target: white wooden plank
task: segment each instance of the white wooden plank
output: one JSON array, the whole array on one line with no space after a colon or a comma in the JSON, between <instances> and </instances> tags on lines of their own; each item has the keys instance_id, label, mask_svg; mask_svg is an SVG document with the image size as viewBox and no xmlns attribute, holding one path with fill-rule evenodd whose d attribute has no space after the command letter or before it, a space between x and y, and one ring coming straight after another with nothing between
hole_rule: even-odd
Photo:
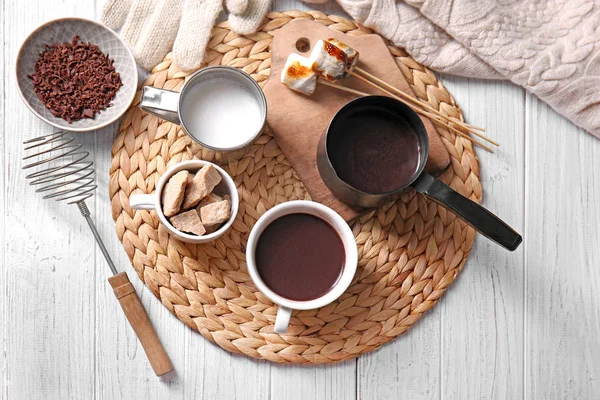
<instances>
[{"instance_id":1,"label":"white wooden plank","mask_svg":"<svg viewBox=\"0 0 600 400\"><path fill-rule=\"evenodd\" d=\"M219 398L226 399L262 400L271 398L269 385L271 364L267 362L250 359L244 356L231 354L204 339L201 335L189 330L190 335L188 339L188 355L186 359L184 374L184 380L186 399L191 394L200 399L215 399Z\"/></svg>"},{"instance_id":2,"label":"white wooden plank","mask_svg":"<svg viewBox=\"0 0 600 400\"><path fill-rule=\"evenodd\" d=\"M525 330L526 383L525 392L529 399L555 398L568 399L597 399L600 392L600 271L600 201L600 141L575 127L533 96L527 95L526 183L526 232L526 308L527 316Z\"/></svg>"},{"instance_id":3,"label":"white wooden plank","mask_svg":"<svg viewBox=\"0 0 600 400\"><path fill-rule=\"evenodd\" d=\"M443 398L454 399L517 399L523 397L523 256L523 246L512 254L479 235L465 267L454 284L438 305L442 308L441 342L442 368L441 385ZM484 193L483 205L499 216L523 235L524 141L524 90L510 83L497 81L491 82L446 77L443 81L460 105L468 122L485 127L487 136L502 144L493 153L477 150L481 168L481 177Z\"/></svg>"},{"instance_id":4,"label":"white wooden plank","mask_svg":"<svg viewBox=\"0 0 600 400\"><path fill-rule=\"evenodd\" d=\"M295 365L279 365L273 366L271 376L271 391L273 399L289 400L304 399L326 400L335 399L356 399L356 360L349 360L344 362L330 365L307 366Z\"/></svg>"},{"instance_id":5,"label":"white wooden plank","mask_svg":"<svg viewBox=\"0 0 600 400\"><path fill-rule=\"evenodd\" d=\"M95 353L94 348L95 292L93 240L83 219L75 216L79 213L71 206L43 200L24 180L25 173L20 170L23 140L52 131L29 112L18 97L12 78L4 80L12 84L5 86L5 123L11 133L3 135L5 142L6 203L12 206L5 210L6 250L6 320L8 345L6 349L8 362L6 395L11 399L62 398L93 398L93 389ZM4 30L11 33L3 39L7 42L5 71L12 69L19 46L29 32L44 21L70 14L93 16L93 11L89 3L56 1L34 4L19 2L5 2Z\"/></svg>"},{"instance_id":6,"label":"white wooden plank","mask_svg":"<svg viewBox=\"0 0 600 400\"><path fill-rule=\"evenodd\" d=\"M8 341L7 336L8 332L7 315L7 307L8 303L7 294L8 289L7 284L7 270L6 247L5 234L6 230L5 217L5 202L6 198L5 194L5 190L0 190L0 282L0 319L2 327L0 329L0 400L4 400L8 397L7 378L7 349ZM5 81L4 77L6 73L6 66L8 62L5 52L5 46L0 46L0 76L2 76L2 80L0 80L0 91L2 98L0 105L0 114L2 117L2 132L6 133L8 126L6 120L5 106L7 99L4 85ZM0 143L0 166L5 166L5 160L6 156L5 151L6 134L3 134ZM7 35L7 27L2 17L2 25L0 31L0 35L1 43L5 43ZM5 188L5 170L4 167L0 177L0 187ZM2 15L6 15L5 3L1 2Z\"/></svg>"},{"instance_id":7,"label":"white wooden plank","mask_svg":"<svg viewBox=\"0 0 600 400\"><path fill-rule=\"evenodd\" d=\"M358 359L358 399L397 399L401 398L420 399L440 399L440 324L441 316L440 307L436 306L425 314L408 332L374 352L363 355Z\"/></svg>"}]
</instances>

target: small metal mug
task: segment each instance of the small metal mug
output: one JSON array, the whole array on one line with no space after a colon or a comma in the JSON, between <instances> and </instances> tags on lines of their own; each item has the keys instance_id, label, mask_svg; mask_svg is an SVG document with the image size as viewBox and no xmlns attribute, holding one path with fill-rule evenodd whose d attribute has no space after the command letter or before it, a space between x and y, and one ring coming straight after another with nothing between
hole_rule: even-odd
<instances>
[{"instance_id":1,"label":"small metal mug","mask_svg":"<svg viewBox=\"0 0 600 400\"><path fill-rule=\"evenodd\" d=\"M450 210L483 235L510 251L514 251L522 241L522 237L509 226L482 206L461 195L439 180L427 173L423 172L428 157L429 145L427 132L419 116L407 106L392 98L380 96L366 96L351 101L338 111L319 140L317 151L317 164L322 179L335 196L347 204L363 207L378 207L396 199L410 187L423 194ZM328 148L328 137L340 119L359 111L374 108L383 109L396 115L410 124L416 133L420 144L420 152L418 166L411 179L407 181L405 185L387 193L367 193L348 184L339 177L329 157L329 152L333 150Z\"/></svg>"},{"instance_id":2,"label":"small metal mug","mask_svg":"<svg viewBox=\"0 0 600 400\"><path fill-rule=\"evenodd\" d=\"M253 141L262 131L265 125L267 112L267 102L263 91L256 81L249 75L240 69L224 66L214 66L204 68L187 77L185 82L180 92L176 92L168 90L147 86L143 86L140 108L149 113L176 124L181 125L186 134L203 147L218 151L226 151L235 150L244 147ZM186 95L193 86L206 80L213 79L221 79L224 78L237 82L247 89L256 99L259 105L262 123L255 133L245 142L229 147L217 147L203 142L193 134L190 131L186 125L185 118L182 118L181 111L183 102L185 101Z\"/></svg>"}]
</instances>

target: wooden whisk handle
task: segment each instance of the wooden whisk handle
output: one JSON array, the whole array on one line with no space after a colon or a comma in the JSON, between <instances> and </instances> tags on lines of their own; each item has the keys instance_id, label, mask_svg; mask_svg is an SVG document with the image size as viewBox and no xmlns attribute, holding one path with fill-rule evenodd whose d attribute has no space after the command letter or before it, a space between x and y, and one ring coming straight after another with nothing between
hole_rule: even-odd
<instances>
[{"instance_id":1,"label":"wooden whisk handle","mask_svg":"<svg viewBox=\"0 0 600 400\"><path fill-rule=\"evenodd\" d=\"M171 361L160 341L144 307L143 306L125 271L108 278L108 280L128 320L142 345L152 367L157 376L165 374L173 370L173 366Z\"/></svg>"}]
</instances>

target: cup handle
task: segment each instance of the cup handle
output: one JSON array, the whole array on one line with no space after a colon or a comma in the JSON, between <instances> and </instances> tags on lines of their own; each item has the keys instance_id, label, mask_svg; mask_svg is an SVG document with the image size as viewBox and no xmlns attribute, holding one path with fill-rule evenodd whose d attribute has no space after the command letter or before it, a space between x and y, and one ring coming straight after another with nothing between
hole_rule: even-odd
<instances>
[{"instance_id":1,"label":"cup handle","mask_svg":"<svg viewBox=\"0 0 600 400\"><path fill-rule=\"evenodd\" d=\"M149 113L176 124L180 125L180 121L178 111L180 93L177 92L156 88L149 86L144 86L142 90L142 96L140 104L141 109Z\"/></svg>"},{"instance_id":2,"label":"cup handle","mask_svg":"<svg viewBox=\"0 0 600 400\"><path fill-rule=\"evenodd\" d=\"M134 194L130 196L130 205L133 209L140 210L152 210L156 209L155 196L154 194Z\"/></svg>"},{"instance_id":3,"label":"cup handle","mask_svg":"<svg viewBox=\"0 0 600 400\"><path fill-rule=\"evenodd\" d=\"M453 190L441 181L424 172L412 185L415 190L426 195L435 201L451 210L476 230L494 242L511 251L516 250L522 241L522 237L508 225L492 213L480 205L461 195Z\"/></svg>"},{"instance_id":4,"label":"cup handle","mask_svg":"<svg viewBox=\"0 0 600 400\"><path fill-rule=\"evenodd\" d=\"M276 318L275 325L274 329L275 333L282 334L286 334L291 317L292 309L283 306L279 306Z\"/></svg>"}]
</instances>

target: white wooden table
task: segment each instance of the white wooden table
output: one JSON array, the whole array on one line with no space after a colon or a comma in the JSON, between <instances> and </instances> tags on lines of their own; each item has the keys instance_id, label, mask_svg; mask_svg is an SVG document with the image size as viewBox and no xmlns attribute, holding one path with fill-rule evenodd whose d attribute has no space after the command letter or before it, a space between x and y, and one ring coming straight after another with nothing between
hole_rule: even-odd
<instances>
[{"instance_id":1,"label":"white wooden table","mask_svg":"<svg viewBox=\"0 0 600 400\"><path fill-rule=\"evenodd\" d=\"M22 141L52 130L27 111L18 97L13 78L14 61L21 42L29 32L44 21L64 16L98 17L103 1L60 0L14 1L0 1L2 25L0 104L3 128L0 143L0 200L1 251L0 280L0 400L13 399L334 399L599 399L600 391L600 142L551 111L545 104L510 83L480 81L449 77L442 78L461 106L469 122L487 127L490 136L503 144L494 154L479 153L486 204L524 235L524 245L511 254L479 237L465 269L443 298L412 330L378 351L344 363L328 366L281 366L228 354L179 322L136 278L134 283L178 372L167 380L156 379L106 280L110 272L84 221L74 207L44 201L25 182L21 169ZM89 204L100 232L119 268L135 276L114 230L107 190L110 148L118 127L113 126L94 133L79 135L96 163L98 191ZM277 0L276 9L308 9L296 0ZM338 6L328 4L323 10L340 14Z\"/></svg>"}]
</instances>

